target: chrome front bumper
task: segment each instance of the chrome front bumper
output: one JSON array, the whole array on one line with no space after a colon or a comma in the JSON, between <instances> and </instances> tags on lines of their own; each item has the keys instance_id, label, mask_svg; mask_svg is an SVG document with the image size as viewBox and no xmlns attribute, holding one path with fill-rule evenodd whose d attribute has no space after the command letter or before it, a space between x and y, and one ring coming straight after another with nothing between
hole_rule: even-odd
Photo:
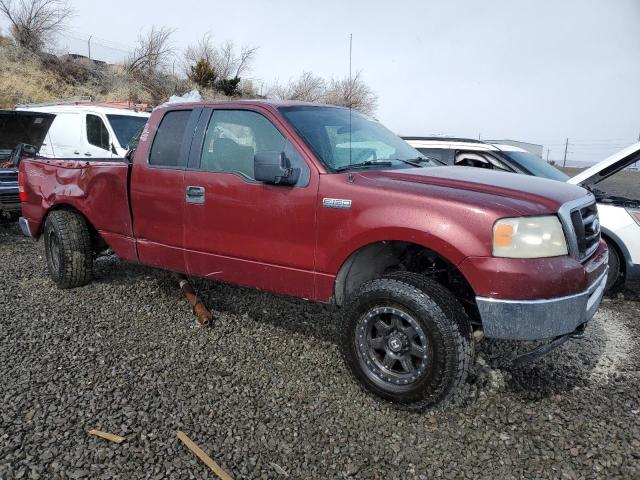
<instances>
[{"instance_id":1,"label":"chrome front bumper","mask_svg":"<svg viewBox=\"0 0 640 480\"><path fill-rule=\"evenodd\" d=\"M570 296L538 300L518 300L514 301L481 297L476 297L485 335L490 338L514 340L537 340L555 337L573 332L581 325L591 320L595 314L602 299L607 279L608 268L586 291Z\"/></svg>"}]
</instances>

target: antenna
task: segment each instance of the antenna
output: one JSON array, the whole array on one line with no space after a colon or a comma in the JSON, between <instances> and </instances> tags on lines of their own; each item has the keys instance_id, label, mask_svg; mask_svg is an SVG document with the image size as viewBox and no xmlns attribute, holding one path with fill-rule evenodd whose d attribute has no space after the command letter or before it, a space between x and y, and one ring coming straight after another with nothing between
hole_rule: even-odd
<instances>
[{"instance_id":1,"label":"antenna","mask_svg":"<svg viewBox=\"0 0 640 480\"><path fill-rule=\"evenodd\" d=\"M352 42L353 36L350 32L349 51L349 88L348 92L349 112L349 164L352 165Z\"/></svg>"}]
</instances>

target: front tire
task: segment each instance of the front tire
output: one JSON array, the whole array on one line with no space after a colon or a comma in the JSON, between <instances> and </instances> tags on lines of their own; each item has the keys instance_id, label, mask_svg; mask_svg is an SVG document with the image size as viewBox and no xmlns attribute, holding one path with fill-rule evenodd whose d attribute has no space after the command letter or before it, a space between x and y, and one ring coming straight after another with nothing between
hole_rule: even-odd
<instances>
[{"instance_id":1,"label":"front tire","mask_svg":"<svg viewBox=\"0 0 640 480\"><path fill-rule=\"evenodd\" d=\"M67 289L85 285L91 281L93 266L93 255L90 232L86 220L80 215L72 211L59 210L50 212L45 223L44 232L45 251L49 273L52 279L60 288Z\"/></svg>"},{"instance_id":2,"label":"front tire","mask_svg":"<svg viewBox=\"0 0 640 480\"><path fill-rule=\"evenodd\" d=\"M449 291L430 279L414 274L404 272L372 280L362 285L347 307L346 333L343 344L346 361L354 375L367 390L385 399L404 404L411 409L420 410L438 404L456 400L459 389L465 381L473 359L473 346L471 326L461 306Z\"/></svg>"}]
</instances>

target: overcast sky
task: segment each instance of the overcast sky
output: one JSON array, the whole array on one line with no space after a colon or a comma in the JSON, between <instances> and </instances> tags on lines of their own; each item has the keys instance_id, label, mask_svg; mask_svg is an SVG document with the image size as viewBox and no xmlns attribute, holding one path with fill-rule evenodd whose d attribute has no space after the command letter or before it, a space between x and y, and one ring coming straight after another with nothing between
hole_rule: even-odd
<instances>
[{"instance_id":1,"label":"overcast sky","mask_svg":"<svg viewBox=\"0 0 640 480\"><path fill-rule=\"evenodd\" d=\"M134 44L138 33L155 24L175 28L174 45L180 49L210 31L218 42L227 40L259 47L251 76L265 83L295 77L307 70L328 78L348 75L348 34L353 33L353 66L379 96L377 118L396 132L413 135L442 134L488 138L510 138L544 144L551 149L551 158L562 158L565 137L570 137L569 159L595 161L638 139L640 129L640 0L547 0L367 1L325 0L315 3L297 0L243 1L159 0L111 0L107 2L71 0L77 10L70 33L63 43L86 54L85 37L94 34L94 56L116 56ZM102 48L99 43L109 43L111 50Z\"/></svg>"}]
</instances>

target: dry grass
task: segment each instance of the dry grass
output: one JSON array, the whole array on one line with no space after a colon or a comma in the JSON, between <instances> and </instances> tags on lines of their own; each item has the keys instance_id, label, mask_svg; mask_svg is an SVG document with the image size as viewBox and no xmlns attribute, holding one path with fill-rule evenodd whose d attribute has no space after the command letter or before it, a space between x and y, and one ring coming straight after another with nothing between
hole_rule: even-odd
<instances>
[{"instance_id":1,"label":"dry grass","mask_svg":"<svg viewBox=\"0 0 640 480\"><path fill-rule=\"evenodd\" d=\"M190 81L169 75L157 75L151 85L129 75L121 65L110 65L98 66L87 60L66 60L50 56L38 56L16 48L8 39L0 37L0 108L13 108L16 104L52 101L81 97L89 97L98 101L123 101L130 100L154 105L167 100L172 94L182 94L196 87ZM218 92L206 90L201 92L202 96L208 100L228 98Z\"/></svg>"}]
</instances>

